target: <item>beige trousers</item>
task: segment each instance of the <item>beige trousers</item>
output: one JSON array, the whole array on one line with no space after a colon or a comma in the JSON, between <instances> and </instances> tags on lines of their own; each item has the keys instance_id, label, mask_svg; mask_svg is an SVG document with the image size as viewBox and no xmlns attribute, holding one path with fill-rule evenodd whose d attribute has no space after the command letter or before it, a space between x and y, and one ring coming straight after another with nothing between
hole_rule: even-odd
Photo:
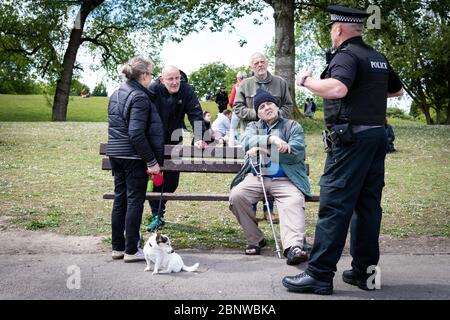
<instances>
[{"instance_id":1,"label":"beige trousers","mask_svg":"<svg viewBox=\"0 0 450 320\"><path fill-rule=\"evenodd\" d=\"M281 178L264 178L264 184L267 194L273 196L278 210L281 241L283 249L296 245L303 246L303 241L305 234L305 199L303 193L286 177ZM243 229L248 244L256 245L265 237L258 227L255 213L252 208L252 204L264 198L261 182L259 178L250 173L245 178L243 181L232 189L230 195L230 209L236 217Z\"/></svg>"}]
</instances>

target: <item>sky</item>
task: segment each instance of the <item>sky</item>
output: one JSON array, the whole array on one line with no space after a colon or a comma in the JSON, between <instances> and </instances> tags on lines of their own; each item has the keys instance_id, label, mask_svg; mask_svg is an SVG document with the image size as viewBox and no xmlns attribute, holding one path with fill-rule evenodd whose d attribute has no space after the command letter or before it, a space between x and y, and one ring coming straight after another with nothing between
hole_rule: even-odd
<instances>
[{"instance_id":1,"label":"sky","mask_svg":"<svg viewBox=\"0 0 450 320\"><path fill-rule=\"evenodd\" d=\"M166 43L163 47L161 54L164 64L173 64L188 74L200 68L202 64L220 61L231 67L248 66L250 56L255 52L265 52L266 47L271 45L275 29L272 9L268 8L264 11L264 15L269 18L261 25L253 25L254 16L243 17L235 21L235 29L230 33L226 31L218 33L214 33L205 30L200 33L192 34L188 36L180 43ZM248 42L242 47L239 46L239 39L244 39Z\"/></svg>"},{"instance_id":2,"label":"sky","mask_svg":"<svg viewBox=\"0 0 450 320\"><path fill-rule=\"evenodd\" d=\"M267 47L271 45L274 37L275 26L273 16L273 9L267 6L262 15L267 18L262 25L253 25L253 19L260 15L251 15L238 19L234 22L235 30L211 33L208 29L188 36L180 43L168 42L164 44L161 53L161 58L164 65L169 64L174 65L189 75L192 72L199 69L203 64L220 61L231 67L248 66L250 56L256 52L265 52ZM91 72L86 68L82 75L82 82L85 83L93 90L96 84L100 82L109 83L103 79L110 79L104 72ZM399 107L404 110L409 110L410 98L404 97L402 98L388 99L388 103L389 107ZM118 84L108 84L107 87L108 94L112 93L116 88ZM79 62L92 63L91 58L85 57L79 57ZM321 71L313 67L314 76L318 77ZM242 48L239 44L239 40L245 39L247 42Z\"/></svg>"},{"instance_id":3,"label":"sky","mask_svg":"<svg viewBox=\"0 0 450 320\"><path fill-rule=\"evenodd\" d=\"M263 15L269 18L261 25L254 25L253 20L256 16L247 16L236 20L234 24L236 28L230 32L226 31L213 33L207 30L187 36L181 43L169 42L164 44L161 53L161 57L163 64L171 64L176 66L188 74L198 69L204 64L220 61L232 67L248 66L250 56L256 51L265 52L266 48L272 43L275 28L273 16L273 9L269 7L264 10ZM108 78L104 73L100 72L93 73L86 68L82 75L82 82L86 83L92 90L98 82L102 81L102 77ZM90 58L83 59L80 54L79 60L82 64L91 62ZM248 41L243 47L238 46L241 39ZM108 87L108 92L115 89Z\"/></svg>"}]
</instances>

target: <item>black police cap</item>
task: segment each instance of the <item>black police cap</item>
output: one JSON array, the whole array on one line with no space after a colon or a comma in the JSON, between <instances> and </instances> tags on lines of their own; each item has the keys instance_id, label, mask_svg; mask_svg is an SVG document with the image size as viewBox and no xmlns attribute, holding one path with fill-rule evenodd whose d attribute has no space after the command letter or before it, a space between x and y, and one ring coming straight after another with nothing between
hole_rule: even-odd
<instances>
[{"instance_id":1,"label":"black police cap","mask_svg":"<svg viewBox=\"0 0 450 320\"><path fill-rule=\"evenodd\" d=\"M327 10L330 14L330 22L327 24L330 25L335 22L350 23L364 23L364 19L371 15L370 14L362 10L335 5L331 5L327 7Z\"/></svg>"}]
</instances>

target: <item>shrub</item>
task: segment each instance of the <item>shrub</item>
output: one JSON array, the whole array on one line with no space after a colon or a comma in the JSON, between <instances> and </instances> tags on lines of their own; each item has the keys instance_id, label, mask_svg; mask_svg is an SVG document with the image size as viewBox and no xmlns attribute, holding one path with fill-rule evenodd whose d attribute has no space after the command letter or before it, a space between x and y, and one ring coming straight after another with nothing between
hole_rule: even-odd
<instances>
[{"instance_id":1,"label":"shrub","mask_svg":"<svg viewBox=\"0 0 450 320\"><path fill-rule=\"evenodd\" d=\"M386 111L387 117L392 118L409 119L409 120L413 118L405 113L404 111L399 108L395 107L391 107L393 108L387 108L387 113Z\"/></svg>"}]
</instances>

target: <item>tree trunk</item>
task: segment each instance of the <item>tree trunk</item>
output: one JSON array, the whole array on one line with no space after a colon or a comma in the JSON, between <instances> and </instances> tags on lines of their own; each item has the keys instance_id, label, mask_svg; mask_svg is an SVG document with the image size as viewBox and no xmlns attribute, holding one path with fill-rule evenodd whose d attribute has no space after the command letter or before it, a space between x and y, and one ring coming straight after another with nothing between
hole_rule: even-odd
<instances>
[{"instance_id":1,"label":"tree trunk","mask_svg":"<svg viewBox=\"0 0 450 320\"><path fill-rule=\"evenodd\" d=\"M446 120L445 124L448 125L450 125L450 97L449 95L448 103L446 109Z\"/></svg>"},{"instance_id":2,"label":"tree trunk","mask_svg":"<svg viewBox=\"0 0 450 320\"><path fill-rule=\"evenodd\" d=\"M446 108L446 125L450 125L450 59L448 59L447 64L447 98L448 102Z\"/></svg>"},{"instance_id":3,"label":"tree trunk","mask_svg":"<svg viewBox=\"0 0 450 320\"><path fill-rule=\"evenodd\" d=\"M440 106L437 106L436 111L436 124L438 124L438 126L441 122L441 110Z\"/></svg>"},{"instance_id":4,"label":"tree trunk","mask_svg":"<svg viewBox=\"0 0 450 320\"><path fill-rule=\"evenodd\" d=\"M430 108L427 102L422 86L420 82L420 79L416 79L412 82L416 85L411 86L411 88L416 88L417 96L417 101L419 106L426 118L426 121L428 125L430 125L434 124L430 112Z\"/></svg>"},{"instance_id":5,"label":"tree trunk","mask_svg":"<svg viewBox=\"0 0 450 320\"><path fill-rule=\"evenodd\" d=\"M420 108L424 114L425 115L427 124L430 125L434 124L429 111L430 108L429 107L426 103L427 102L420 101L419 104Z\"/></svg>"},{"instance_id":6,"label":"tree trunk","mask_svg":"<svg viewBox=\"0 0 450 320\"><path fill-rule=\"evenodd\" d=\"M275 74L283 78L287 81L289 89L293 102L293 111L292 118L299 120L302 116L297 107L295 101L295 43L294 20L294 1L290 0L277 0L275 1L271 1L270 3L274 10L275 30Z\"/></svg>"},{"instance_id":7,"label":"tree trunk","mask_svg":"<svg viewBox=\"0 0 450 320\"><path fill-rule=\"evenodd\" d=\"M82 36L85 22L89 14L105 0L88 0L83 2L81 6L70 35L70 39L63 60L61 75L57 82L52 111L52 121L66 121L67 117L67 109L71 82L73 74L73 70L75 63L78 50L82 42Z\"/></svg>"}]
</instances>

